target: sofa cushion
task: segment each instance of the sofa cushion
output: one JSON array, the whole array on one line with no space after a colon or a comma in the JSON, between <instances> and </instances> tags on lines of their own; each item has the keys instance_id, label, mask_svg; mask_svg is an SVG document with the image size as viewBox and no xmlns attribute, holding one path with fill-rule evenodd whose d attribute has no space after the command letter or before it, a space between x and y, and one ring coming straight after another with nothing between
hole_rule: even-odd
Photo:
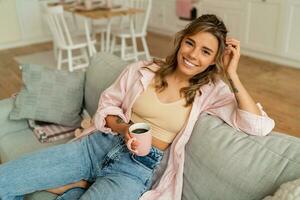
<instances>
[{"instance_id":1,"label":"sofa cushion","mask_svg":"<svg viewBox=\"0 0 300 200\"><path fill-rule=\"evenodd\" d=\"M0 144L0 157L1 163L4 162L15 159L24 154L48 147L51 146L63 143L67 143L68 139L59 140L59 141L51 143L41 143L37 140L30 128L27 129L19 130L20 131L8 133L1 137Z\"/></svg>"},{"instance_id":2,"label":"sofa cushion","mask_svg":"<svg viewBox=\"0 0 300 200\"><path fill-rule=\"evenodd\" d=\"M92 116L95 112L97 108L100 94L104 90L113 83L118 76L128 63L122 60L118 57L114 55L105 52L101 52L94 56L91 62L91 64L87 69L86 73L85 94L84 101L85 107L90 115Z\"/></svg>"},{"instance_id":3,"label":"sofa cushion","mask_svg":"<svg viewBox=\"0 0 300 200\"><path fill-rule=\"evenodd\" d=\"M300 178L300 139L298 138L273 132L266 137L250 136L234 129L216 117L205 115L199 118L194 128L193 133L186 147L184 175L183 196L182 200L199 199L246 200L261 199L268 195L273 194L282 183Z\"/></svg>"},{"instance_id":4,"label":"sofa cushion","mask_svg":"<svg viewBox=\"0 0 300 200\"><path fill-rule=\"evenodd\" d=\"M57 70L33 64L22 64L22 77L24 85L20 92L17 96L15 102L14 107L10 114L10 119L17 120L27 118L42 121L50 122L68 126L72 126L80 123L81 119L79 114L80 114L82 108L84 81L84 72L80 71L72 72L73 73L63 70Z\"/></svg>"},{"instance_id":5,"label":"sofa cushion","mask_svg":"<svg viewBox=\"0 0 300 200\"><path fill-rule=\"evenodd\" d=\"M11 110L13 107L14 100L12 98L8 98L0 101L0 141L2 136L10 132L14 132L20 130L29 128L28 127L27 120L10 120L9 118L9 114L11 111Z\"/></svg>"}]
</instances>

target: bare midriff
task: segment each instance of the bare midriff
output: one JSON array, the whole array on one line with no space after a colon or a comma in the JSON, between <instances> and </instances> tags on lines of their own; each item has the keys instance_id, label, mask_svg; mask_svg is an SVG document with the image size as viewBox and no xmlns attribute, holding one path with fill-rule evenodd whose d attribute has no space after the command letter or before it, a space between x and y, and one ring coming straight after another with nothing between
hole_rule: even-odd
<instances>
[{"instance_id":1,"label":"bare midriff","mask_svg":"<svg viewBox=\"0 0 300 200\"><path fill-rule=\"evenodd\" d=\"M152 145L157 148L163 151L167 149L169 147L170 143L167 143L158 139L154 137L152 137Z\"/></svg>"}]
</instances>

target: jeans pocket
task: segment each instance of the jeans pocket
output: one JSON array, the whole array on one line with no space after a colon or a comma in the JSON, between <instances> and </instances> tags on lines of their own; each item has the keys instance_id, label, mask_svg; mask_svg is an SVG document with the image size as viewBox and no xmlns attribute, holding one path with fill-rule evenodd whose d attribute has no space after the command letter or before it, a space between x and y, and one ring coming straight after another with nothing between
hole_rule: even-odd
<instances>
[{"instance_id":1,"label":"jeans pocket","mask_svg":"<svg viewBox=\"0 0 300 200\"><path fill-rule=\"evenodd\" d=\"M153 172L153 171L158 164L157 161L153 160L151 157L143 156L138 156L134 154L133 153L131 157L132 159L132 160L140 166L151 172Z\"/></svg>"}]
</instances>

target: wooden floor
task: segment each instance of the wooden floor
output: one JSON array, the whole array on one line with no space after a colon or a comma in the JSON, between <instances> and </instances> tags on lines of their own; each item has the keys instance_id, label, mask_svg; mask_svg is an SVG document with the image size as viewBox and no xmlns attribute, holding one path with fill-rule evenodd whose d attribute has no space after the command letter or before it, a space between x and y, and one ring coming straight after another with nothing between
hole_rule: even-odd
<instances>
[{"instance_id":1,"label":"wooden floor","mask_svg":"<svg viewBox=\"0 0 300 200\"><path fill-rule=\"evenodd\" d=\"M276 124L275 131L283 132L292 135L300 137L300 69L291 68L286 66L276 64L252 58L242 55L238 72L242 81L249 92L255 100L263 105L265 111L275 120ZM0 99L6 98L20 89L21 85L21 81L20 72L18 68L18 64L13 60L15 56L30 54L37 52L51 50L53 46L49 43L44 43L25 47L24 47L0 51ZM165 57L173 45L172 38L155 34L149 34L148 41L149 46L152 56L161 57Z\"/></svg>"}]
</instances>

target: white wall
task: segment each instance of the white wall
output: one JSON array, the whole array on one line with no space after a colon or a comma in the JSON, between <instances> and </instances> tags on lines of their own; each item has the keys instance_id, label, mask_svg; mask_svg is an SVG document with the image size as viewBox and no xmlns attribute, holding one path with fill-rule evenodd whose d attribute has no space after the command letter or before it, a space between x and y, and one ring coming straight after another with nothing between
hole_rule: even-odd
<instances>
[{"instance_id":1,"label":"white wall","mask_svg":"<svg viewBox=\"0 0 300 200\"><path fill-rule=\"evenodd\" d=\"M223 19L229 30L229 35L240 40L243 54L294 67L300 68L300 0L200 0L196 5L198 12L198 16L202 14L209 13L218 15ZM179 20L175 12L175 0L153 0L153 10L150 22L149 30L159 33L168 35L172 35L185 26L189 22Z\"/></svg>"}]
</instances>

